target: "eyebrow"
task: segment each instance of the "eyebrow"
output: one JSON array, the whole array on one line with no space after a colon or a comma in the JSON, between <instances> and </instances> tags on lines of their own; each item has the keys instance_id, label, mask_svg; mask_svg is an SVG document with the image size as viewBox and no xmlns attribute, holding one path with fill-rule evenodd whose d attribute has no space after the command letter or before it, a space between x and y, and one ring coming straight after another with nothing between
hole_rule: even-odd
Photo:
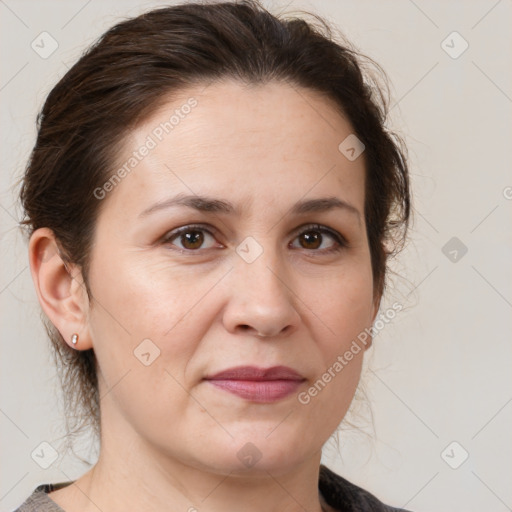
<instances>
[{"instance_id":1,"label":"eyebrow","mask_svg":"<svg viewBox=\"0 0 512 512\"><path fill-rule=\"evenodd\" d=\"M177 196L156 203L139 214L139 217L144 217L157 211L170 208L176 206L185 206L203 212L235 215L240 217L241 209L228 201L204 196L178 194ZM308 213L318 213L330 211L334 209L340 209L355 215L360 223L361 215L358 209L347 202L336 197L326 197L300 201L293 205L289 213L296 215L302 215Z\"/></svg>"}]
</instances>

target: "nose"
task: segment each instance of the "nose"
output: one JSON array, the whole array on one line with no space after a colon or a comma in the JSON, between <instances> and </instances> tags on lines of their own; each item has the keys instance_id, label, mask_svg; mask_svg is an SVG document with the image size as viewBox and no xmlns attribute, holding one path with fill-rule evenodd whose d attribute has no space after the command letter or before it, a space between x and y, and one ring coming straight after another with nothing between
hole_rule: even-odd
<instances>
[{"instance_id":1,"label":"nose","mask_svg":"<svg viewBox=\"0 0 512 512\"><path fill-rule=\"evenodd\" d=\"M223 315L223 322L226 329L233 334L249 333L258 336L276 337L281 336L288 336L297 330L300 322L300 316L295 306L299 301L293 289L293 284L289 275L277 262L268 251L264 251L256 261L249 263L240 258L235 262L235 267L230 274L230 281L226 283L229 296Z\"/></svg>"}]
</instances>

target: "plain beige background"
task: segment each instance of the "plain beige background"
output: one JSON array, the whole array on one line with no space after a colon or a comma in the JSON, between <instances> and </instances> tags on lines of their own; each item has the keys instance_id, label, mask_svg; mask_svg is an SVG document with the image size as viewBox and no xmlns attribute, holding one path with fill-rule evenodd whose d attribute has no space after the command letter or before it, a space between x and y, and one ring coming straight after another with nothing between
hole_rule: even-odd
<instances>
[{"instance_id":1,"label":"plain beige background","mask_svg":"<svg viewBox=\"0 0 512 512\"><path fill-rule=\"evenodd\" d=\"M409 245L394 266L401 276L394 279L383 308L398 300L406 307L376 338L363 376L374 417L374 430L363 403L350 416L367 435L347 430L340 435L341 457L331 441L326 445L323 462L342 475L379 496L383 501L415 511L512 511L512 388L511 384L512 232L512 122L512 0L446 1L404 0L376 1L308 1L270 0L263 2L272 12L306 9L324 16L339 28L363 51L382 65L392 82L392 122L408 141L413 178L415 217ZM2 168L0 194L1 249L0 283L2 360L1 364L0 426L1 434L0 512L12 511L40 483L57 482L80 476L87 468L59 450L63 432L59 406L60 393L29 272L25 243L17 228L16 183L35 139L35 117L47 93L88 44L123 16L132 16L164 2L85 0L51 1L0 0ZM45 441L57 450L57 459L45 470L30 456ZM46 52L59 45L50 56L35 52L31 43L47 37ZM94 462L94 450L87 449L87 438L80 453Z\"/></svg>"}]
</instances>

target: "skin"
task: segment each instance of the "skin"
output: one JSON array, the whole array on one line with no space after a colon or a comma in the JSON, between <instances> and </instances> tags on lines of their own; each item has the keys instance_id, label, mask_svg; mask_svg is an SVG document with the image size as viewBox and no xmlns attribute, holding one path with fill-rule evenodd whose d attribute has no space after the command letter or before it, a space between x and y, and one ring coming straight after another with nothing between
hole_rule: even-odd
<instances>
[{"instance_id":1,"label":"skin","mask_svg":"<svg viewBox=\"0 0 512 512\"><path fill-rule=\"evenodd\" d=\"M360 332L372 325L381 298L374 296L370 255L364 219L364 155L350 162L337 147L353 130L349 122L338 113L331 102L313 92L280 82L248 87L231 81L187 89L131 132L117 161L120 167L162 121L193 96L199 103L102 201L91 258L89 282L93 300L87 298L80 269L65 265L58 254L52 232L44 227L32 235L29 248L32 275L42 308L70 345L72 333L79 333L78 350L93 348L98 359L102 422L101 449L98 463L74 484L49 494L64 510L103 511L139 510L168 511L171 502L174 510L229 511L275 511L319 511L318 474L322 447L341 422L353 398L361 372L364 349L306 406L297 401L297 393L307 390L347 349ZM288 365L306 377L298 392L271 404L254 403L212 386L203 377L240 364L261 366ZM197 211L185 206L173 206L139 217L141 212L180 193L207 196L228 201L240 209L240 215ZM335 208L330 211L290 214L291 208L297 201L336 197L356 209ZM164 235L189 224L204 224L202 245L179 236L163 241ZM147 367L133 353L143 339L151 339L161 354ZM248 264L235 250L250 235L264 250L256 260ZM236 455L249 442L262 454L257 463L247 468ZM307 227L311 222L337 231L348 241L340 251L327 252L338 244L332 236Z\"/></svg>"}]
</instances>

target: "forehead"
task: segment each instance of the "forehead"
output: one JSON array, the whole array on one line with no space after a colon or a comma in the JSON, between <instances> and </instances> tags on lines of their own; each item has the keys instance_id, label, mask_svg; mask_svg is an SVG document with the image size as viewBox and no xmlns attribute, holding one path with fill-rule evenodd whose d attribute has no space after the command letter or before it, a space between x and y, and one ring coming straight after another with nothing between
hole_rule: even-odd
<instances>
[{"instance_id":1,"label":"forehead","mask_svg":"<svg viewBox=\"0 0 512 512\"><path fill-rule=\"evenodd\" d=\"M247 86L238 82L229 81L189 88L162 105L157 111L129 133L117 162L116 169L125 168L125 176L110 195L109 200L128 213L150 201L162 200L179 192L215 196L235 196L247 206L261 207L278 202L282 205L302 197L328 194L351 200L362 209L364 202L364 154L354 160L349 160L339 148L340 144L354 132L352 126L340 113L335 103L316 92L283 82Z\"/></svg>"}]
</instances>

